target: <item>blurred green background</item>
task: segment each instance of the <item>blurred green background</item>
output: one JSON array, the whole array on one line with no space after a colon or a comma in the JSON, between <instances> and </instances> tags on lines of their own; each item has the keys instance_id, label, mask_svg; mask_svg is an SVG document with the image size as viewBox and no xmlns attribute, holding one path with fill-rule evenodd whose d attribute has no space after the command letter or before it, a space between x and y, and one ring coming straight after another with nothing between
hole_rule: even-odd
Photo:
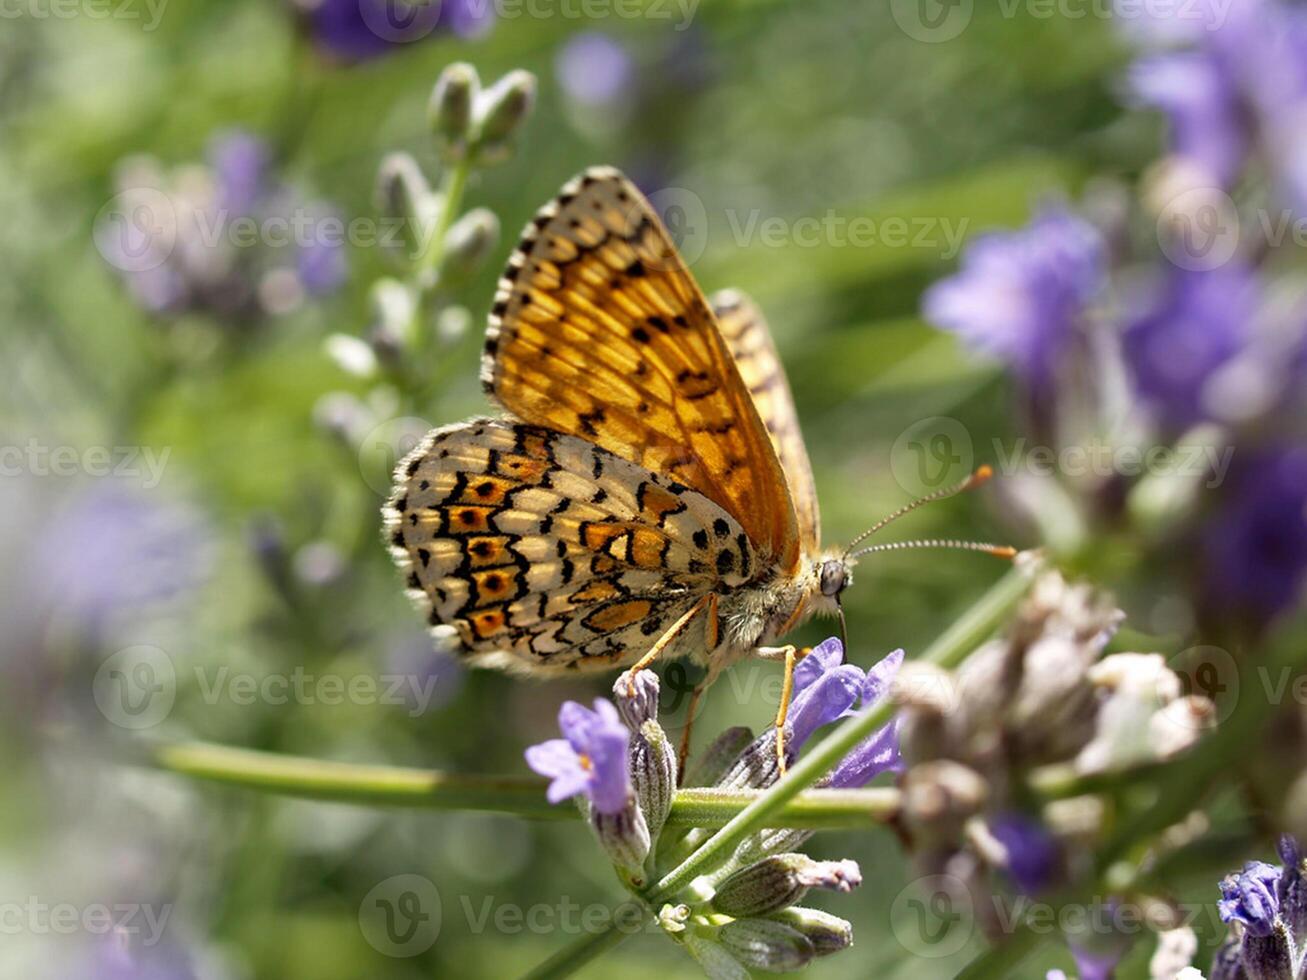
<instances>
[{"instance_id":1,"label":"blurred green background","mask_svg":"<svg viewBox=\"0 0 1307 980\"><path fill-rule=\"evenodd\" d=\"M175 705L147 734L360 761L522 775L522 748L553 735L559 702L601 695L609 682L526 683L433 660L380 540L379 509L393 458L349 449L322 429L324 395L372 391L324 353L325 336L366 332L368 285L390 267L379 249L349 246L344 287L285 313L234 326L204 312L146 313L96 247L96 217L114 199L122 160L147 154L169 169L202 160L216 133L244 128L273 146L280 179L347 218L375 215L374 176L384 154L404 149L438 175L424 113L432 82L448 62L466 59L488 80L520 67L539 76L539 103L508 162L477 175L466 202L495 210L504 228L492 258L456 292L473 319L463 337L426 350L440 383L414 414L439 425L489 410L476 381L481 325L516 230L580 168L603 162L626 168L648 193L679 187L703 202L706 246L692 267L704 288L742 287L765 308L789 373L816 472L828 542L844 541L919 490L894 462L896 440L921 419L947 415L963 423L981 463L1006 423L1008 400L999 372L971 359L917 317L920 294L956 257L939 232L1019 225L1045 194L1075 195L1102 175L1131 179L1158 151L1157 121L1122 110L1116 91L1127 52L1105 19L977 8L965 30L939 44L913 36L902 20L914 5L819 2L703 3L683 30L676 9L647 4L643 16L502 16L474 37L441 32L354 65L322 56L289 6L271 2L167 2L153 31L140 18L42 15L38 4L0 32L0 362L5 445L144 447L169 454L160 481L10 473L0 482L5 674L0 809L0 896L76 904L134 902L171 908L166 938L197 977L494 977L518 974L571 938L550 923L562 896L583 908L621 894L584 827L479 815L371 809L270 799L113 764L105 750L123 735L97 711L93 678L113 652L142 643L163 649L177 673ZM853 658L866 666L899 645L916 654L1004 570L986 558L918 553L865 561L847 598ZM813 977L950 976L979 947L976 938L945 958L916 957L898 937L891 908L908 872L893 834L819 834L813 854L858 859L868 880L857 893L814 901L854 921L855 950L814 966ZM241 703L205 694L216 678L290 672L350 677L423 670L436 680L431 704ZM406 873L432 881L443 900L439 940L417 956L387 957L360 929L359 904L377 884ZM95 942L27 928L0 940L3 976L97 976ZM699 723L699 745L726 724L766 726L780 685L774 665L743 664L717 686ZM926 242L767 239L741 231L748 221L826 217L908 220L933 229ZM1012 539L988 491L929 508L898 527L899 536ZM651 934L630 941L583 975L694 976L691 960ZM598 31L619 56L613 90L591 99L587 66L568 68L569 43ZM131 500L104 517L85 509L106 479ZM521 929L495 927L495 909L546 909ZM98 591L140 583L148 601L97 603ZM113 520L149 524L158 546L124 559L139 536ZM1071 962L1054 944L1019 977ZM800 637L815 643L833 626L815 622Z\"/></svg>"}]
</instances>

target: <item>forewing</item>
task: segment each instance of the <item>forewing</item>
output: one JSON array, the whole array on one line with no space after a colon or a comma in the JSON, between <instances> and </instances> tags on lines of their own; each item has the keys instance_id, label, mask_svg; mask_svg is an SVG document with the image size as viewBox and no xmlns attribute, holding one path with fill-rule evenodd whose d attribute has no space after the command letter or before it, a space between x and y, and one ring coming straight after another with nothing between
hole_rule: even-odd
<instances>
[{"instance_id":1,"label":"forewing","mask_svg":"<svg viewBox=\"0 0 1307 980\"><path fill-rule=\"evenodd\" d=\"M425 608L430 625L456 629L466 653L483 664L546 673L570 669L604 669L633 661L706 592L739 586L749 579L757 558L743 527L714 502L672 478L656 474L582 440L538 427L505 420L479 420L432 431L396 471L396 487L385 512L392 553L405 572L411 596ZM703 648L702 624L667 653L676 657Z\"/></svg>"},{"instance_id":2,"label":"forewing","mask_svg":"<svg viewBox=\"0 0 1307 980\"><path fill-rule=\"evenodd\" d=\"M723 290L713 295L710 302L741 377L750 394L786 476L797 519L800 537L808 554L818 554L820 541L820 513L813 474L788 381L765 320L756 304L746 295L736 290Z\"/></svg>"},{"instance_id":3,"label":"forewing","mask_svg":"<svg viewBox=\"0 0 1307 980\"><path fill-rule=\"evenodd\" d=\"M491 395L524 420L586 439L651 471L674 478L713 500L742 524L755 548L780 569L791 572L799 562L798 526L783 471L709 307L658 218L640 192L613 168L594 168L574 180L530 224L501 281L489 322L482 378Z\"/></svg>"}]
</instances>

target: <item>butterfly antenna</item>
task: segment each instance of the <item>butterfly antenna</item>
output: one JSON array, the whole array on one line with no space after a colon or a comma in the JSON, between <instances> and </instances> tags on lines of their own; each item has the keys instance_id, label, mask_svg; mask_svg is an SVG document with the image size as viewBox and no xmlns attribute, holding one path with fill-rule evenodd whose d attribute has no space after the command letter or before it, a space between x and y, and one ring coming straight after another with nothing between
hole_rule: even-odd
<instances>
[{"instance_id":1,"label":"butterfly antenna","mask_svg":"<svg viewBox=\"0 0 1307 980\"><path fill-rule=\"evenodd\" d=\"M872 553L916 549L940 549L963 550L984 553L1009 560L1015 558L1018 553L1017 549L1010 546L1000 546L988 543L945 539L930 539L888 543L866 547L846 556L846 559L852 559Z\"/></svg>"},{"instance_id":2,"label":"butterfly antenna","mask_svg":"<svg viewBox=\"0 0 1307 980\"><path fill-rule=\"evenodd\" d=\"M965 479L954 485L946 487L912 501L887 516L853 539L848 546L843 556L844 560L868 553L871 549L853 552L857 545L893 522L926 504L949 498L982 485L992 479L993 471L989 465L982 465ZM985 550L983 548L969 550Z\"/></svg>"}]
</instances>

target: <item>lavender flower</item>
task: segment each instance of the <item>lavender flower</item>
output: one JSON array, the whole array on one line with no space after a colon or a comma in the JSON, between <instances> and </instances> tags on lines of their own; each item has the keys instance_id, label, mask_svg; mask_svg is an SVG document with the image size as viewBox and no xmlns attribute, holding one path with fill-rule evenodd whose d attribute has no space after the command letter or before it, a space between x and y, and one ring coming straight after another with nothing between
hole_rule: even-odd
<instances>
[{"instance_id":1,"label":"lavender flower","mask_svg":"<svg viewBox=\"0 0 1307 980\"><path fill-rule=\"evenodd\" d=\"M40 539L38 552L30 561L27 581L39 608L63 614L90 631L98 631L116 619L141 616L194 592L207 577L211 556L211 532L199 514L185 505L160 501L106 482L97 483L63 507Z\"/></svg>"},{"instance_id":2,"label":"lavender flower","mask_svg":"<svg viewBox=\"0 0 1307 980\"><path fill-rule=\"evenodd\" d=\"M627 808L632 793L627 758L630 734L612 703L596 698L593 712L574 701L565 702L559 711L559 726L565 738L550 740L526 749L526 761L532 769L551 780L546 796L552 804L579 794L584 794L598 813L617 815Z\"/></svg>"},{"instance_id":3,"label":"lavender flower","mask_svg":"<svg viewBox=\"0 0 1307 980\"><path fill-rule=\"evenodd\" d=\"M797 753L810 736L819 728L844 716L862 694L866 680L864 672L855 665L844 663L844 652L840 639L831 637L812 649L797 665L794 672L793 691L786 722L786 744Z\"/></svg>"},{"instance_id":4,"label":"lavender flower","mask_svg":"<svg viewBox=\"0 0 1307 980\"><path fill-rule=\"evenodd\" d=\"M1227 481L1227 501L1205 528L1203 545L1206 586L1210 599L1222 608L1233 610L1264 620L1294 605L1301 598L1307 579L1307 448L1293 447L1240 454Z\"/></svg>"},{"instance_id":5,"label":"lavender flower","mask_svg":"<svg viewBox=\"0 0 1307 980\"><path fill-rule=\"evenodd\" d=\"M1024 895L1037 895L1046 891L1055 884L1060 874L1062 854L1056 839L1043 823L1018 812L1007 812L990 821L989 826L990 832L1003 846L1007 853L1006 870L1013 883Z\"/></svg>"},{"instance_id":6,"label":"lavender flower","mask_svg":"<svg viewBox=\"0 0 1307 980\"><path fill-rule=\"evenodd\" d=\"M971 244L964 254L959 273L932 286L923 299L924 316L942 329L955 333L970 347L1006 361L1036 391L1045 389L1055 380L1059 359L1073 343L1088 309L1105 282L1104 246L1097 229L1059 206L1044 209L1025 230L986 235Z\"/></svg>"},{"instance_id":7,"label":"lavender flower","mask_svg":"<svg viewBox=\"0 0 1307 980\"><path fill-rule=\"evenodd\" d=\"M569 98L581 105L589 107L603 107L615 105L629 97L634 79L634 66L628 51L617 41L606 33L589 31L576 34L560 49L555 61L555 71L560 85Z\"/></svg>"},{"instance_id":8,"label":"lavender flower","mask_svg":"<svg viewBox=\"0 0 1307 980\"><path fill-rule=\"evenodd\" d=\"M1220 886L1222 897L1218 904L1218 911L1223 922L1240 922L1250 934L1261 936L1270 935L1279 911L1277 887L1281 874L1281 869L1264 862L1248 862L1241 872L1229 876L1222 881Z\"/></svg>"},{"instance_id":9,"label":"lavender flower","mask_svg":"<svg viewBox=\"0 0 1307 980\"><path fill-rule=\"evenodd\" d=\"M1217 60L1208 52L1179 52L1159 55L1143 59L1135 65L1130 74L1130 86L1140 104L1160 109L1168 118L1173 152L1196 165L1219 186L1231 186L1244 164L1249 147L1249 137L1237 93Z\"/></svg>"},{"instance_id":10,"label":"lavender flower","mask_svg":"<svg viewBox=\"0 0 1307 980\"><path fill-rule=\"evenodd\" d=\"M475 0L443 0L439 2L408 2L404 0L317 0L307 6L305 17L310 34L317 45L327 56L349 63L371 60L432 36L440 29L464 37L473 37L486 32L492 20L494 8L492 4Z\"/></svg>"},{"instance_id":11,"label":"lavender flower","mask_svg":"<svg viewBox=\"0 0 1307 980\"><path fill-rule=\"evenodd\" d=\"M1220 883L1221 899L1217 902L1221 921L1238 924L1235 935L1218 953L1211 972L1214 977L1246 976L1271 980L1293 980L1301 975L1307 958L1307 880L1300 847L1295 839L1287 835L1281 838L1278 848L1284 866L1277 867L1261 861L1250 862L1239 872L1228 876Z\"/></svg>"},{"instance_id":12,"label":"lavender flower","mask_svg":"<svg viewBox=\"0 0 1307 980\"><path fill-rule=\"evenodd\" d=\"M273 175L271 150L261 139L240 130L221 134L212 141L206 164L167 170L153 159L135 159L119 167L117 206L96 229L96 243L106 261L115 268L138 303L151 314L174 317L188 312L207 312L227 322L248 323L268 314L283 314L299 307L306 297L322 297L336 290L345 281L344 227L330 206L309 202Z\"/></svg>"},{"instance_id":13,"label":"lavender flower","mask_svg":"<svg viewBox=\"0 0 1307 980\"><path fill-rule=\"evenodd\" d=\"M876 776L884 772L898 771L903 767L898 736L898 723L896 719L884 725L857 745L831 772L830 785L836 788L857 788L863 786ZM861 691L861 708L865 710L875 704L889 689L904 659L904 651L900 649L892 652L866 672Z\"/></svg>"},{"instance_id":14,"label":"lavender flower","mask_svg":"<svg viewBox=\"0 0 1307 980\"><path fill-rule=\"evenodd\" d=\"M1260 287L1254 272L1243 263L1235 262L1205 271L1174 270L1147 309L1128 326L1122 343L1141 402L1163 425L1179 429L1214 415L1218 405L1208 386L1214 375L1246 346L1261 299Z\"/></svg>"}]
</instances>

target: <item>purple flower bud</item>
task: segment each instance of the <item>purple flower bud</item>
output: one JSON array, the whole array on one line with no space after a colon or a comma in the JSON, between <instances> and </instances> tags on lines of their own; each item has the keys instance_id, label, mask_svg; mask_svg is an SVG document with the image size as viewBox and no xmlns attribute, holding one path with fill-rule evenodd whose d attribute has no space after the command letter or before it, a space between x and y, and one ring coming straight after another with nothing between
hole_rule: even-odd
<instances>
[{"instance_id":1,"label":"purple flower bud","mask_svg":"<svg viewBox=\"0 0 1307 980\"><path fill-rule=\"evenodd\" d=\"M1222 897L1218 904L1218 911L1223 922L1241 922L1249 934L1267 936L1271 934L1279 908L1279 902L1276 890L1281 870L1264 862L1249 862L1241 872L1226 877L1220 884Z\"/></svg>"},{"instance_id":2,"label":"purple flower bud","mask_svg":"<svg viewBox=\"0 0 1307 980\"><path fill-rule=\"evenodd\" d=\"M844 919L820 910L801 907L791 907L771 914L769 918L789 926L799 932L813 944L817 956L831 955L852 945L852 925Z\"/></svg>"},{"instance_id":3,"label":"purple flower bud","mask_svg":"<svg viewBox=\"0 0 1307 980\"><path fill-rule=\"evenodd\" d=\"M771 972L786 972L800 969L816 956L816 951L811 941L797 930L781 922L768 919L747 918L734 920L721 927L717 937L718 941L738 961L748 968Z\"/></svg>"},{"instance_id":4,"label":"purple flower bud","mask_svg":"<svg viewBox=\"0 0 1307 980\"><path fill-rule=\"evenodd\" d=\"M861 884L861 872L854 861L818 861L798 852L767 857L726 877L717 888L711 903L715 911L738 918L765 915L787 907L802 899L812 887L823 888L846 893Z\"/></svg>"}]
</instances>

